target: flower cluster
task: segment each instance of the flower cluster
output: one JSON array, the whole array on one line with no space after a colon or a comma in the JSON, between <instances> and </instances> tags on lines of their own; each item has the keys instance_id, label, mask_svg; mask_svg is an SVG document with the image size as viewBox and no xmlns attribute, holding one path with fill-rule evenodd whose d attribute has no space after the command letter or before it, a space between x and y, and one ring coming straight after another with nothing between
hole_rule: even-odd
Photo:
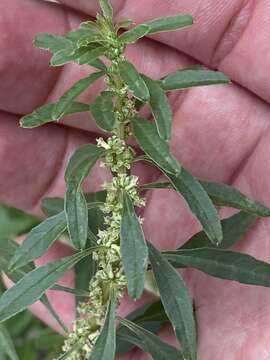
<instances>
[{"instance_id":1,"label":"flower cluster","mask_svg":"<svg viewBox=\"0 0 270 360\"><path fill-rule=\"evenodd\" d=\"M98 264L98 269L91 281L89 287L89 297L87 302L81 303L79 308L82 318L75 321L73 331L69 336L65 343L63 350L66 352L70 351L69 360L81 360L89 357L93 346L100 333L103 324L110 295L112 290L119 302L122 296L127 283L122 263L120 249L120 232L122 209L122 200L121 195L124 190L130 196L135 206L145 206L145 201L140 196L138 190L138 177L119 172L110 182L104 184L104 188L107 192L106 200L101 209L104 215L105 229L99 231L97 236L99 248L93 255ZM123 141L115 136L113 136L106 141L102 138L98 139L98 146L103 147L106 151L104 163L114 171L119 170L122 168L130 169L134 155L132 149L126 145Z\"/></svg>"}]
</instances>

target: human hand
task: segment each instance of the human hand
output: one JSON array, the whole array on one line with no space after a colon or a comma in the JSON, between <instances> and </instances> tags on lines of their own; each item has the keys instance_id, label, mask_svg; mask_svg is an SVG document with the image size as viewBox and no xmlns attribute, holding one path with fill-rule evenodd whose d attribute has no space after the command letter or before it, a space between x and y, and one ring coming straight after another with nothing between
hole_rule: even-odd
<instances>
[{"instance_id":1,"label":"human hand","mask_svg":"<svg viewBox=\"0 0 270 360\"><path fill-rule=\"evenodd\" d=\"M139 3L132 0L122 1L114 0L117 17L134 19L138 23L151 18L178 13L190 13L195 18L195 25L191 28L169 34L155 35L154 39L143 40L127 51L128 57L133 60L142 72L158 78L176 69L200 62L225 72L233 79L234 85L198 88L174 94L171 98L175 115L172 144L172 149L177 158L196 176L232 184L253 197L264 202L270 201L270 189L266 178L270 170L267 160L269 131L268 124L270 89L267 79L269 61L267 52L268 36L266 25L270 9L265 0L258 2L247 1L207 2L187 0L169 2L147 0L142 11ZM63 121L66 126L50 125L34 130L23 130L18 127L19 114L28 113L46 101L51 102L58 98L71 84L88 72L88 68L69 65L61 69L48 69L48 55L32 47L32 40L37 33L50 32L62 34L71 27L76 27L82 19L97 12L96 2L81 0L74 5L72 0L63 1L65 8L42 1L26 0L2 0L0 6L1 53L0 114L0 188L1 200L32 212L37 211L41 197L61 195L65 189L63 174L67 160L73 150L82 143L94 140L96 129L86 113ZM183 272L194 297L198 326L199 358L203 360L222 359L239 359L252 360L259 356L263 360L269 358L269 310L270 290L261 287L255 288L215 279L190 270ZM179 197L171 191L161 190L147 194L148 204L144 214L146 234L151 235L150 239L161 248L176 248L198 230L198 226ZM269 220L261 219L251 233L237 244L238 249L266 261L270 260L267 252L269 240ZM50 292L50 300L68 325L74 316L74 299L67 295ZM159 174L144 164L137 166L136 171L146 182L158 179ZM88 183L88 190L94 191L107 175L97 167ZM56 244L42 261L66 255L71 251L60 244ZM52 325L48 316L40 305L34 305L34 311ZM95 99L95 88L84 95L82 99L89 101ZM73 285L73 274L69 273L63 281L68 287ZM126 314L133 304L126 300L121 309ZM140 356L136 350L128 359L145 359L146 355ZM165 337L169 339L171 335L167 332Z\"/></svg>"}]
</instances>

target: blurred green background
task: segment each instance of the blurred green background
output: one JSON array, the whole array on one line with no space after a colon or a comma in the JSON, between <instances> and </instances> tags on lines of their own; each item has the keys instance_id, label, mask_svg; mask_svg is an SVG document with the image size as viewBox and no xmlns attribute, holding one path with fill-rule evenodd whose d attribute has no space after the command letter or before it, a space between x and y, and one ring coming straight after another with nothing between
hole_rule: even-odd
<instances>
[{"instance_id":1,"label":"blurred green background","mask_svg":"<svg viewBox=\"0 0 270 360\"><path fill-rule=\"evenodd\" d=\"M13 318L0 325L0 360L48 360L55 359L60 352L63 341L63 337L59 335L45 325L28 311L24 311ZM38 224L39 219L35 218L16 209L0 204L0 241L4 241L8 238L14 239L18 236L28 232L34 225ZM3 292L4 288L3 284L0 279L0 291Z\"/></svg>"}]
</instances>

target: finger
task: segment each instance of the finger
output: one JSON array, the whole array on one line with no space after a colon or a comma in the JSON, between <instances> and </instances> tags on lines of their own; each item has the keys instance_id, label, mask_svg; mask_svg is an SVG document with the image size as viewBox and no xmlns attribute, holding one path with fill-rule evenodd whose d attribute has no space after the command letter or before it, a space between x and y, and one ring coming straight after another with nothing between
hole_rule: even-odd
<instances>
[{"instance_id":1,"label":"finger","mask_svg":"<svg viewBox=\"0 0 270 360\"><path fill-rule=\"evenodd\" d=\"M252 91L267 101L270 101L270 87L267 77L269 65L268 46L269 31L268 21L270 10L269 2L265 0L259 1L245 0L247 1L237 0L222 1L210 0L206 2L194 0L167 2L160 0L145 1L143 5L144 11L141 11L141 6L134 0L111 1L116 10L117 18L132 18L138 23L154 18L166 15L185 14L190 14L194 17L195 23L191 29L184 30L171 34L154 35L154 38L183 52L211 67L219 68L229 74L233 80ZM60 2L94 16L98 8L97 3L81 0L75 3L71 0L64 0Z\"/></svg>"}]
</instances>

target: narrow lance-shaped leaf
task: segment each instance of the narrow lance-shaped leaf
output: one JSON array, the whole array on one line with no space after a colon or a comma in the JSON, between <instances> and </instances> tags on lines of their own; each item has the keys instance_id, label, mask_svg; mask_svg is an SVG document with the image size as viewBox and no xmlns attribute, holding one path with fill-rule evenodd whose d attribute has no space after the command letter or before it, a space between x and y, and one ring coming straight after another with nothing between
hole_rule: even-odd
<instances>
[{"instance_id":1,"label":"narrow lance-shaped leaf","mask_svg":"<svg viewBox=\"0 0 270 360\"><path fill-rule=\"evenodd\" d=\"M115 360L116 338L115 315L115 300L113 296L110 300L107 311L105 322L100 334L100 335L96 341L89 358L89 360Z\"/></svg>"},{"instance_id":2,"label":"narrow lance-shaped leaf","mask_svg":"<svg viewBox=\"0 0 270 360\"><path fill-rule=\"evenodd\" d=\"M119 36L119 40L127 44L134 43L138 40L143 37L149 32L150 28L151 27L145 24L141 24L137 26L130 30L125 32Z\"/></svg>"},{"instance_id":3,"label":"narrow lance-shaped leaf","mask_svg":"<svg viewBox=\"0 0 270 360\"><path fill-rule=\"evenodd\" d=\"M205 232L211 241L216 245L221 243L223 237L221 224L218 215L217 211L208 195L205 191L201 185L186 169L182 168L181 173L177 176L165 173L170 180L177 192L184 197L190 208L193 214L195 215L202 225Z\"/></svg>"},{"instance_id":4,"label":"narrow lance-shaped leaf","mask_svg":"<svg viewBox=\"0 0 270 360\"><path fill-rule=\"evenodd\" d=\"M207 181L199 181L203 188L207 192L213 203L217 206L226 206L245 211L258 216L265 217L270 216L270 208L269 208L257 201L253 200L235 188L226 184ZM148 183L141 186L141 190L154 189L172 189L173 185L169 182L155 182L151 183Z\"/></svg>"},{"instance_id":5,"label":"narrow lance-shaped leaf","mask_svg":"<svg viewBox=\"0 0 270 360\"><path fill-rule=\"evenodd\" d=\"M148 101L150 97L150 95L147 87L145 83L140 75L134 66L134 65L127 61L123 61L118 65L120 75L125 84L126 84L135 97L144 102Z\"/></svg>"},{"instance_id":6,"label":"narrow lance-shaped leaf","mask_svg":"<svg viewBox=\"0 0 270 360\"><path fill-rule=\"evenodd\" d=\"M88 46L82 46L78 48L72 52L70 52L67 50L62 50L55 53L54 54L51 59L50 64L52 66L61 66L66 64L67 63L71 62L75 62L81 65L86 64L90 65L95 66L95 62L98 58L100 56L104 54L106 50L103 46L98 46L94 43L93 42L92 47ZM100 67L100 62L99 65Z\"/></svg>"},{"instance_id":7,"label":"narrow lance-shaped leaf","mask_svg":"<svg viewBox=\"0 0 270 360\"><path fill-rule=\"evenodd\" d=\"M18 353L17 355L16 350L11 337L6 327L2 324L0 324L0 346L1 354L4 355L4 359L6 359L5 355L11 360L19 360Z\"/></svg>"},{"instance_id":8,"label":"narrow lance-shaped leaf","mask_svg":"<svg viewBox=\"0 0 270 360\"><path fill-rule=\"evenodd\" d=\"M34 110L32 113L21 118L20 122L20 126L24 128L34 128L45 124L51 122L55 121L52 114L56 104L47 104ZM83 103L77 102L71 102L70 106L69 107L63 115L64 116L66 116L71 115L76 113L88 111L89 107L89 105Z\"/></svg>"},{"instance_id":9,"label":"narrow lance-shaped leaf","mask_svg":"<svg viewBox=\"0 0 270 360\"><path fill-rule=\"evenodd\" d=\"M151 27L150 28L149 34L152 34L160 32L166 32L181 29L181 28L189 26L193 24L193 18L189 15L177 15L173 16L168 16L155 19L150 21L145 24Z\"/></svg>"},{"instance_id":10,"label":"narrow lance-shaped leaf","mask_svg":"<svg viewBox=\"0 0 270 360\"><path fill-rule=\"evenodd\" d=\"M114 107L113 100L113 94L109 91L103 91L90 106L90 111L96 122L98 127L99 127L103 130L108 131L114 130L113 129L115 125Z\"/></svg>"},{"instance_id":11,"label":"narrow lance-shaped leaf","mask_svg":"<svg viewBox=\"0 0 270 360\"><path fill-rule=\"evenodd\" d=\"M164 90L162 88L158 82L151 79L144 75L143 74L143 79L147 85L150 95L150 106L155 119L156 124L158 132L160 137L165 140L169 140L171 136L172 118L172 112L169 101Z\"/></svg>"},{"instance_id":12,"label":"narrow lance-shaped leaf","mask_svg":"<svg viewBox=\"0 0 270 360\"><path fill-rule=\"evenodd\" d=\"M262 286L266 287L270 287L270 264L256 259L249 255L228 250L209 248L200 248L196 249L192 249L178 250L174 252L168 252L164 255L168 261L172 262L175 267L181 264L190 267L194 268L215 277L228 280L233 280L245 284Z\"/></svg>"},{"instance_id":13,"label":"narrow lance-shaped leaf","mask_svg":"<svg viewBox=\"0 0 270 360\"><path fill-rule=\"evenodd\" d=\"M227 84L230 80L227 75L220 72L207 70L179 70L164 77L161 82L163 89L167 91L172 90L176 90L183 89L196 86L208 85L223 84Z\"/></svg>"},{"instance_id":14,"label":"narrow lance-shaped leaf","mask_svg":"<svg viewBox=\"0 0 270 360\"><path fill-rule=\"evenodd\" d=\"M219 247L220 248L225 249L229 248L235 244L249 229L255 223L257 218L255 215L247 213L241 210L240 212L232 216L221 221L222 228L223 232L223 239ZM216 247L209 239L203 230L195 235L183 245L180 249L193 249L205 247Z\"/></svg>"},{"instance_id":15,"label":"narrow lance-shaped leaf","mask_svg":"<svg viewBox=\"0 0 270 360\"><path fill-rule=\"evenodd\" d=\"M88 231L88 210L86 201L83 193L81 187L83 181L99 158L103 153L103 150L92 144L88 144L80 147L73 155L70 160L65 174L65 178L67 185L67 189L65 197L65 209L67 220L67 224L70 238L74 246L78 248L84 248L86 244Z\"/></svg>"},{"instance_id":16,"label":"narrow lance-shaped leaf","mask_svg":"<svg viewBox=\"0 0 270 360\"><path fill-rule=\"evenodd\" d=\"M35 37L34 44L37 48L40 48L45 50L49 50L53 53L55 53L62 50L69 50L71 53L74 49L74 46L71 40L70 40L63 36L61 36L49 34L43 33L45 34L40 34Z\"/></svg>"},{"instance_id":17,"label":"narrow lance-shaped leaf","mask_svg":"<svg viewBox=\"0 0 270 360\"><path fill-rule=\"evenodd\" d=\"M121 242L121 251L123 262L124 270L127 277L128 287L128 292L131 297L136 299L140 298L144 289L145 274L148 261L148 251L142 227L136 214L131 199L127 193L123 192L123 210L121 222L121 230L120 234Z\"/></svg>"},{"instance_id":18,"label":"narrow lance-shaped leaf","mask_svg":"<svg viewBox=\"0 0 270 360\"><path fill-rule=\"evenodd\" d=\"M122 333L120 337L122 341L128 341L132 344L140 348L144 351L150 354L153 359L158 360L185 360L185 359L180 351L168 344L164 342L157 336L145 329L130 321L126 319L119 318L121 324L131 331L128 334Z\"/></svg>"},{"instance_id":19,"label":"narrow lance-shaped leaf","mask_svg":"<svg viewBox=\"0 0 270 360\"><path fill-rule=\"evenodd\" d=\"M0 322L4 321L27 308L30 305L39 300L46 290L52 288L55 283L72 267L96 248L92 248L66 258L64 258L55 262L49 263L28 273L11 288L6 291L0 298Z\"/></svg>"},{"instance_id":20,"label":"narrow lance-shaped leaf","mask_svg":"<svg viewBox=\"0 0 270 360\"><path fill-rule=\"evenodd\" d=\"M0 270L4 272L13 282L17 282L22 279L25 275L35 269L34 265L32 262L18 269L11 271L9 269L9 264L12 257L15 253L19 246L12 240L8 239L0 240ZM41 303L46 307L49 312L63 330L65 333L67 330L65 326L61 320L58 315L54 310L47 297L45 293L40 299Z\"/></svg>"},{"instance_id":21,"label":"narrow lance-shaped leaf","mask_svg":"<svg viewBox=\"0 0 270 360\"><path fill-rule=\"evenodd\" d=\"M161 168L168 173L173 174L179 174L181 171L181 166L175 158L171 153L168 145L165 141L161 139L157 131L155 124L150 123L148 120L139 117L135 117L132 121L134 135L140 146L147 155Z\"/></svg>"},{"instance_id":22,"label":"narrow lance-shaped leaf","mask_svg":"<svg viewBox=\"0 0 270 360\"><path fill-rule=\"evenodd\" d=\"M84 91L104 74L103 72L97 72L79 80L67 91L65 93L59 100L55 106L53 110L52 117L53 115L53 120L57 120L63 117L63 116L69 108L73 100Z\"/></svg>"},{"instance_id":23,"label":"narrow lance-shaped leaf","mask_svg":"<svg viewBox=\"0 0 270 360\"><path fill-rule=\"evenodd\" d=\"M104 16L111 19L113 16L113 9L109 1L110 0L99 0L99 3L102 10Z\"/></svg>"},{"instance_id":24,"label":"narrow lance-shaped leaf","mask_svg":"<svg viewBox=\"0 0 270 360\"><path fill-rule=\"evenodd\" d=\"M216 206L228 206L234 208L243 210L254 214L258 216L270 216L270 209L262 204L256 201L254 201L239 191L239 190L228 185L214 182L205 181L201 181L201 183L204 188Z\"/></svg>"},{"instance_id":25,"label":"narrow lance-shaped leaf","mask_svg":"<svg viewBox=\"0 0 270 360\"><path fill-rule=\"evenodd\" d=\"M47 219L37 226L33 228L25 240L19 248L16 251L10 263L10 268L15 268L20 267L25 265L29 262L34 260L38 258L45 253L45 252L61 235L65 231L67 226L64 210L61 213L52 217Z\"/></svg>"},{"instance_id":26,"label":"narrow lance-shaped leaf","mask_svg":"<svg viewBox=\"0 0 270 360\"><path fill-rule=\"evenodd\" d=\"M137 309L127 316L127 320L134 322L141 327L149 331L154 333L158 331L169 321L162 304L160 300L144 305ZM131 350L133 346L120 335L130 335L131 331L126 328L122 325L117 327L116 340L116 352L121 353L126 352Z\"/></svg>"},{"instance_id":27,"label":"narrow lance-shaped leaf","mask_svg":"<svg viewBox=\"0 0 270 360\"><path fill-rule=\"evenodd\" d=\"M149 256L152 267L159 290L162 303L167 314L172 324L178 339L181 342L182 346L184 358L194 360L196 359L196 329L193 314L192 298L190 297L188 289L180 274L171 266L162 254L149 243Z\"/></svg>"}]
</instances>

